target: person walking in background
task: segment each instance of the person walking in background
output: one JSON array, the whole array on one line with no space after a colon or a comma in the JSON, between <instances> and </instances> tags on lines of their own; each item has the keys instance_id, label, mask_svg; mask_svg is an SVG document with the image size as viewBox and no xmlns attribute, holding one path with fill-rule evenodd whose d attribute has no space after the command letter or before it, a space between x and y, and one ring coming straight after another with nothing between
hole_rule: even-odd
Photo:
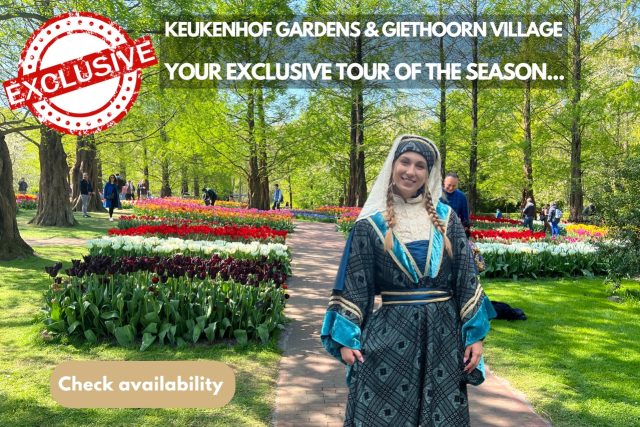
<instances>
[{"instance_id":1,"label":"person walking in background","mask_svg":"<svg viewBox=\"0 0 640 427\"><path fill-rule=\"evenodd\" d=\"M218 197L217 193L211 188L206 187L202 189L202 196L206 206L215 206L215 202L217 201Z\"/></svg>"},{"instance_id":2,"label":"person walking in background","mask_svg":"<svg viewBox=\"0 0 640 427\"><path fill-rule=\"evenodd\" d=\"M113 221L113 212L115 208L121 208L119 196L120 192L118 189L116 175L109 175L109 181L105 184L104 189L105 205L108 209L109 213L109 221Z\"/></svg>"},{"instance_id":3,"label":"person walking in background","mask_svg":"<svg viewBox=\"0 0 640 427\"><path fill-rule=\"evenodd\" d=\"M138 185L137 192L138 196L138 200L140 200L147 197L147 190L148 190L144 180L141 180Z\"/></svg>"},{"instance_id":4,"label":"person walking in background","mask_svg":"<svg viewBox=\"0 0 640 427\"><path fill-rule=\"evenodd\" d=\"M275 189L273 199L273 204L272 208L273 210L278 209L280 209L280 205L284 199L281 191L279 187L279 184L275 184Z\"/></svg>"},{"instance_id":5,"label":"person walking in background","mask_svg":"<svg viewBox=\"0 0 640 427\"><path fill-rule=\"evenodd\" d=\"M82 179L80 182L80 193L82 208L82 213L85 218L89 217L88 213L88 207L91 196L94 194L92 185L89 181L88 173L84 172L82 175Z\"/></svg>"},{"instance_id":6,"label":"person walking in background","mask_svg":"<svg viewBox=\"0 0 640 427\"><path fill-rule=\"evenodd\" d=\"M543 223L543 232L546 233L548 229L550 232L551 230L550 224L548 219L549 211L549 204L545 204L541 210L540 215L540 219Z\"/></svg>"},{"instance_id":7,"label":"person walking in background","mask_svg":"<svg viewBox=\"0 0 640 427\"><path fill-rule=\"evenodd\" d=\"M21 177L18 183L18 192L21 194L26 194L28 186L28 185L24 177Z\"/></svg>"},{"instance_id":8,"label":"person walking in background","mask_svg":"<svg viewBox=\"0 0 640 427\"><path fill-rule=\"evenodd\" d=\"M454 172L449 172L445 177L441 201L450 206L459 218L463 226L466 235L469 236L470 230L470 221L467 198L463 192L458 189L459 181L458 175Z\"/></svg>"},{"instance_id":9,"label":"person walking in background","mask_svg":"<svg viewBox=\"0 0 640 427\"><path fill-rule=\"evenodd\" d=\"M497 209L495 215L496 219L502 219L503 217L503 215L501 211L499 210L501 209Z\"/></svg>"},{"instance_id":10,"label":"person walking in background","mask_svg":"<svg viewBox=\"0 0 640 427\"><path fill-rule=\"evenodd\" d=\"M562 217L563 213L557 206L555 202L551 204L549 212L548 219L551 225L551 233L553 239L559 236L559 223Z\"/></svg>"},{"instance_id":11,"label":"person walking in background","mask_svg":"<svg viewBox=\"0 0 640 427\"><path fill-rule=\"evenodd\" d=\"M135 200L135 187L132 182L133 181L129 180L126 185L125 188L125 199L128 200Z\"/></svg>"},{"instance_id":12,"label":"person walking in background","mask_svg":"<svg viewBox=\"0 0 640 427\"><path fill-rule=\"evenodd\" d=\"M124 187L126 183L124 179L125 178L122 178L118 172L115 176L116 180L116 184L118 192L118 194L121 199L124 198L123 187Z\"/></svg>"},{"instance_id":13,"label":"person walking in background","mask_svg":"<svg viewBox=\"0 0 640 427\"><path fill-rule=\"evenodd\" d=\"M524 226L529 228L530 231L533 235L533 223L536 211L534 202L532 198L527 198L526 204L522 212L524 216Z\"/></svg>"},{"instance_id":14,"label":"person walking in background","mask_svg":"<svg viewBox=\"0 0 640 427\"><path fill-rule=\"evenodd\" d=\"M211 206L215 206L215 202L217 201L218 197L218 196L214 189L213 188L209 188L207 191Z\"/></svg>"}]
</instances>

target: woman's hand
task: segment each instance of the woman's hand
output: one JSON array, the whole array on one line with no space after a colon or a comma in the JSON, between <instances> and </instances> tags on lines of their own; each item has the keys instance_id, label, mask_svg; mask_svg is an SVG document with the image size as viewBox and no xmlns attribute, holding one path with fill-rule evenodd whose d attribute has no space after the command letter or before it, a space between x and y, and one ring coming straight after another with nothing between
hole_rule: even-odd
<instances>
[{"instance_id":1,"label":"woman's hand","mask_svg":"<svg viewBox=\"0 0 640 427\"><path fill-rule=\"evenodd\" d=\"M469 373L473 371L478 365L483 352L483 341L478 341L466 347L464 358L465 367L464 370L465 373Z\"/></svg>"},{"instance_id":2,"label":"woman's hand","mask_svg":"<svg viewBox=\"0 0 640 427\"><path fill-rule=\"evenodd\" d=\"M348 365L353 365L357 359L361 363L365 362L364 361L361 351L342 346L340 349L341 356L343 361Z\"/></svg>"}]
</instances>

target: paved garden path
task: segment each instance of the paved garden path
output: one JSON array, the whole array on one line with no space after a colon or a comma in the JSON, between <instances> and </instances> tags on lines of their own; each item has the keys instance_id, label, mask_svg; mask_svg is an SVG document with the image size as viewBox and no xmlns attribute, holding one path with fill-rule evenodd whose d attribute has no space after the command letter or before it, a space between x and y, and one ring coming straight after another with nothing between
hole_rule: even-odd
<instances>
[{"instance_id":1,"label":"paved garden path","mask_svg":"<svg viewBox=\"0 0 640 427\"><path fill-rule=\"evenodd\" d=\"M294 233L286 239L293 252L293 277L289 282L291 294L286 311L287 316L292 319L281 339L281 346L284 352L280 364L280 374L277 385L276 408L273 419L276 427L329 426L342 426L343 416L346 400L346 386L343 366L325 352L320 343L319 332L344 245L346 240L335 230L335 224L299 222ZM517 391L513 390L505 380L490 375L481 387L469 387L472 427L495 426L540 427L550 425L534 413L530 406Z\"/></svg>"},{"instance_id":2,"label":"paved garden path","mask_svg":"<svg viewBox=\"0 0 640 427\"><path fill-rule=\"evenodd\" d=\"M70 238L54 237L52 238L24 239L26 243L33 247L34 246L85 246L89 239L75 238Z\"/></svg>"}]
</instances>

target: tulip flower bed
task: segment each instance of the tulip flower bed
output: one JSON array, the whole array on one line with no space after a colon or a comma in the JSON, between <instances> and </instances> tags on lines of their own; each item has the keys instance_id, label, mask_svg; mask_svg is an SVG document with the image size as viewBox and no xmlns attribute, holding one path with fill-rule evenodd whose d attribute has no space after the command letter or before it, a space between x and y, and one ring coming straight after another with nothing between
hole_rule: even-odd
<instances>
[{"instance_id":1,"label":"tulip flower bed","mask_svg":"<svg viewBox=\"0 0 640 427\"><path fill-rule=\"evenodd\" d=\"M263 243L255 242L247 243L219 241L203 241L185 240L178 238L171 238L163 239L156 237L128 236L106 236L98 239L88 241L90 255L104 255L112 257L182 254L191 256L208 257L216 254L222 257L231 257L239 259L259 260L273 262L281 262L286 274L290 274L290 266L291 256L286 245L278 243Z\"/></svg>"},{"instance_id":2,"label":"tulip flower bed","mask_svg":"<svg viewBox=\"0 0 640 427\"><path fill-rule=\"evenodd\" d=\"M37 196L33 195L25 194L16 194L15 199L16 197L16 204L18 209L32 210L37 208Z\"/></svg>"},{"instance_id":3,"label":"tulip flower bed","mask_svg":"<svg viewBox=\"0 0 640 427\"><path fill-rule=\"evenodd\" d=\"M266 226L255 227L231 225L227 226L215 227L204 225L141 225L125 229L112 229L108 231L108 235L125 236L147 236L170 237L180 237L185 239L198 240L216 240L220 239L232 241L245 241L277 242L284 243L288 232L285 230L274 230Z\"/></svg>"},{"instance_id":4,"label":"tulip flower bed","mask_svg":"<svg viewBox=\"0 0 640 427\"><path fill-rule=\"evenodd\" d=\"M208 277L215 279L230 280L249 285L256 285L263 282L272 281L279 287L285 284L287 277L285 266L280 262L272 262L262 259L257 260L226 258L215 255L208 259L178 255L170 257L149 256L113 258L109 256L101 255L93 256L83 256L83 261L77 260L72 260L72 267L65 270L66 274L72 277L82 277L96 274L100 275L111 274L126 274L141 271L155 272L159 281L165 284L169 277L176 278L186 276L191 279L197 277L202 280Z\"/></svg>"},{"instance_id":5,"label":"tulip flower bed","mask_svg":"<svg viewBox=\"0 0 640 427\"><path fill-rule=\"evenodd\" d=\"M482 274L487 277L501 277L505 278L555 276L589 276L605 274L607 266L606 260L602 259L595 246L588 243L562 243L556 244L544 242L533 242L529 243L513 243L509 244L497 243L476 243L486 263L486 270Z\"/></svg>"},{"instance_id":6,"label":"tulip flower bed","mask_svg":"<svg viewBox=\"0 0 640 427\"><path fill-rule=\"evenodd\" d=\"M343 233L345 236L349 234L355 223L360 212L359 213L359 209L357 212L351 212L343 214L337 221L337 230Z\"/></svg>"},{"instance_id":7,"label":"tulip flower bed","mask_svg":"<svg viewBox=\"0 0 640 427\"><path fill-rule=\"evenodd\" d=\"M215 202L215 206L221 207L246 209L248 205L245 203L232 201L218 200ZM200 200L200 202L204 207L204 201Z\"/></svg>"},{"instance_id":8,"label":"tulip flower bed","mask_svg":"<svg viewBox=\"0 0 640 427\"><path fill-rule=\"evenodd\" d=\"M277 330L282 328L285 320L283 312L287 295L284 289L271 282L260 283L254 286L221 279L161 276L163 280L155 273L140 271L134 273L107 275L74 276L64 279L57 277L45 295L45 326L50 333L77 336L95 344L100 339L115 339L120 346L131 346L140 341L141 352L154 343L178 345L205 340L210 343L217 340L234 338L241 346L250 340L265 343L269 342Z\"/></svg>"},{"instance_id":9,"label":"tulip flower bed","mask_svg":"<svg viewBox=\"0 0 640 427\"><path fill-rule=\"evenodd\" d=\"M470 215L470 220L474 222L496 223L499 224L511 224L513 225L522 224L522 220L511 219L507 218L501 218L499 219L494 217L488 216L482 216Z\"/></svg>"},{"instance_id":10,"label":"tulip flower bed","mask_svg":"<svg viewBox=\"0 0 640 427\"><path fill-rule=\"evenodd\" d=\"M508 241L517 240L538 240L546 238L546 233L542 232L535 232L532 234L529 230L521 231L512 231L488 229L486 230L471 230L471 237L475 240L481 241L488 240L504 240Z\"/></svg>"},{"instance_id":11,"label":"tulip flower bed","mask_svg":"<svg viewBox=\"0 0 640 427\"><path fill-rule=\"evenodd\" d=\"M599 227L594 225L580 224L568 224L564 227L567 233L567 236L582 239L601 239L607 236L609 230L605 227Z\"/></svg>"},{"instance_id":12,"label":"tulip flower bed","mask_svg":"<svg viewBox=\"0 0 640 427\"><path fill-rule=\"evenodd\" d=\"M268 226L273 229L293 231L293 214L287 210L269 211L263 211L255 209L228 208L215 206L204 206L192 200L169 198L151 199L138 201L134 208L135 215L141 215L181 219L200 220L227 225Z\"/></svg>"},{"instance_id":13,"label":"tulip flower bed","mask_svg":"<svg viewBox=\"0 0 640 427\"><path fill-rule=\"evenodd\" d=\"M360 207L350 207L328 206L322 206L314 209L315 212L322 213L336 217L340 217L346 214L356 214L356 217L360 213L361 209Z\"/></svg>"}]
</instances>

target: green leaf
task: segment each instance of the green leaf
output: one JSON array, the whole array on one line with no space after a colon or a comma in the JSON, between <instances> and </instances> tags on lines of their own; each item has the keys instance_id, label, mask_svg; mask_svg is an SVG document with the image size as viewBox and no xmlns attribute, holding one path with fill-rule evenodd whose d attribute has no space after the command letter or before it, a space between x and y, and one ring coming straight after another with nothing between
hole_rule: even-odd
<instances>
[{"instance_id":1,"label":"green leaf","mask_svg":"<svg viewBox=\"0 0 640 427\"><path fill-rule=\"evenodd\" d=\"M233 333L237 341L238 345L242 346L247 345L248 341L247 332L246 330L238 329L233 331Z\"/></svg>"},{"instance_id":2,"label":"green leaf","mask_svg":"<svg viewBox=\"0 0 640 427\"><path fill-rule=\"evenodd\" d=\"M145 333L143 334L142 343L140 348L140 352L145 350L156 340L157 336L150 333Z\"/></svg>"},{"instance_id":3,"label":"green leaf","mask_svg":"<svg viewBox=\"0 0 640 427\"><path fill-rule=\"evenodd\" d=\"M160 323L161 321L159 317L157 312L153 311L145 314L144 319L150 322L153 322Z\"/></svg>"},{"instance_id":4,"label":"green leaf","mask_svg":"<svg viewBox=\"0 0 640 427\"><path fill-rule=\"evenodd\" d=\"M192 342L195 343L197 342L202 332L202 329L199 324L196 324L194 327L192 337Z\"/></svg>"},{"instance_id":5,"label":"green leaf","mask_svg":"<svg viewBox=\"0 0 640 427\"><path fill-rule=\"evenodd\" d=\"M204 315L197 317L196 320L202 331L204 329L206 325L206 321L208 317L207 315Z\"/></svg>"},{"instance_id":6,"label":"green leaf","mask_svg":"<svg viewBox=\"0 0 640 427\"><path fill-rule=\"evenodd\" d=\"M159 339L162 343L163 342L165 337L169 331L171 326L171 324L167 322L163 322L158 333Z\"/></svg>"},{"instance_id":7,"label":"green leaf","mask_svg":"<svg viewBox=\"0 0 640 427\"><path fill-rule=\"evenodd\" d=\"M85 310L89 309L95 316L99 316L100 315L98 307L94 304L89 301L85 301L83 304Z\"/></svg>"},{"instance_id":8,"label":"green leaf","mask_svg":"<svg viewBox=\"0 0 640 427\"><path fill-rule=\"evenodd\" d=\"M55 322L56 322L60 321L61 317L61 309L60 305L57 302L52 305L51 312L51 319Z\"/></svg>"},{"instance_id":9,"label":"green leaf","mask_svg":"<svg viewBox=\"0 0 640 427\"><path fill-rule=\"evenodd\" d=\"M209 342L213 342L215 339L215 331L217 326L217 322L212 322L214 323L209 324L204 330L205 333Z\"/></svg>"},{"instance_id":10,"label":"green leaf","mask_svg":"<svg viewBox=\"0 0 640 427\"><path fill-rule=\"evenodd\" d=\"M115 324L113 321L109 320L105 322L105 326L108 332L112 334L114 334L115 328Z\"/></svg>"},{"instance_id":11,"label":"green leaf","mask_svg":"<svg viewBox=\"0 0 640 427\"><path fill-rule=\"evenodd\" d=\"M125 326L118 327L114 330L114 334L119 344L119 345L127 347L132 345L134 340L134 329L130 324Z\"/></svg>"},{"instance_id":12,"label":"green leaf","mask_svg":"<svg viewBox=\"0 0 640 427\"><path fill-rule=\"evenodd\" d=\"M72 323L70 325L67 329L68 333L71 334L74 332L78 325L79 327L80 323L80 322L76 320Z\"/></svg>"},{"instance_id":13,"label":"green leaf","mask_svg":"<svg viewBox=\"0 0 640 427\"><path fill-rule=\"evenodd\" d=\"M157 334L158 332L157 327L157 323L151 323L143 330L143 334L146 333Z\"/></svg>"},{"instance_id":14,"label":"green leaf","mask_svg":"<svg viewBox=\"0 0 640 427\"><path fill-rule=\"evenodd\" d=\"M87 340L92 343L96 343L97 342L97 338L95 334L91 329L88 329L84 331L84 335Z\"/></svg>"},{"instance_id":15,"label":"green leaf","mask_svg":"<svg viewBox=\"0 0 640 427\"><path fill-rule=\"evenodd\" d=\"M109 312L105 312L100 315L101 318L105 320L116 318L119 318L119 315L117 311L111 311Z\"/></svg>"},{"instance_id":16,"label":"green leaf","mask_svg":"<svg viewBox=\"0 0 640 427\"><path fill-rule=\"evenodd\" d=\"M257 332L262 344L267 344L269 340L269 332L267 324L263 323L264 324L260 324L257 328Z\"/></svg>"},{"instance_id":17,"label":"green leaf","mask_svg":"<svg viewBox=\"0 0 640 427\"><path fill-rule=\"evenodd\" d=\"M61 332L65 331L65 323L67 323L63 320L59 320L61 321L54 322L47 325L46 326L46 327L49 331L62 333Z\"/></svg>"}]
</instances>

